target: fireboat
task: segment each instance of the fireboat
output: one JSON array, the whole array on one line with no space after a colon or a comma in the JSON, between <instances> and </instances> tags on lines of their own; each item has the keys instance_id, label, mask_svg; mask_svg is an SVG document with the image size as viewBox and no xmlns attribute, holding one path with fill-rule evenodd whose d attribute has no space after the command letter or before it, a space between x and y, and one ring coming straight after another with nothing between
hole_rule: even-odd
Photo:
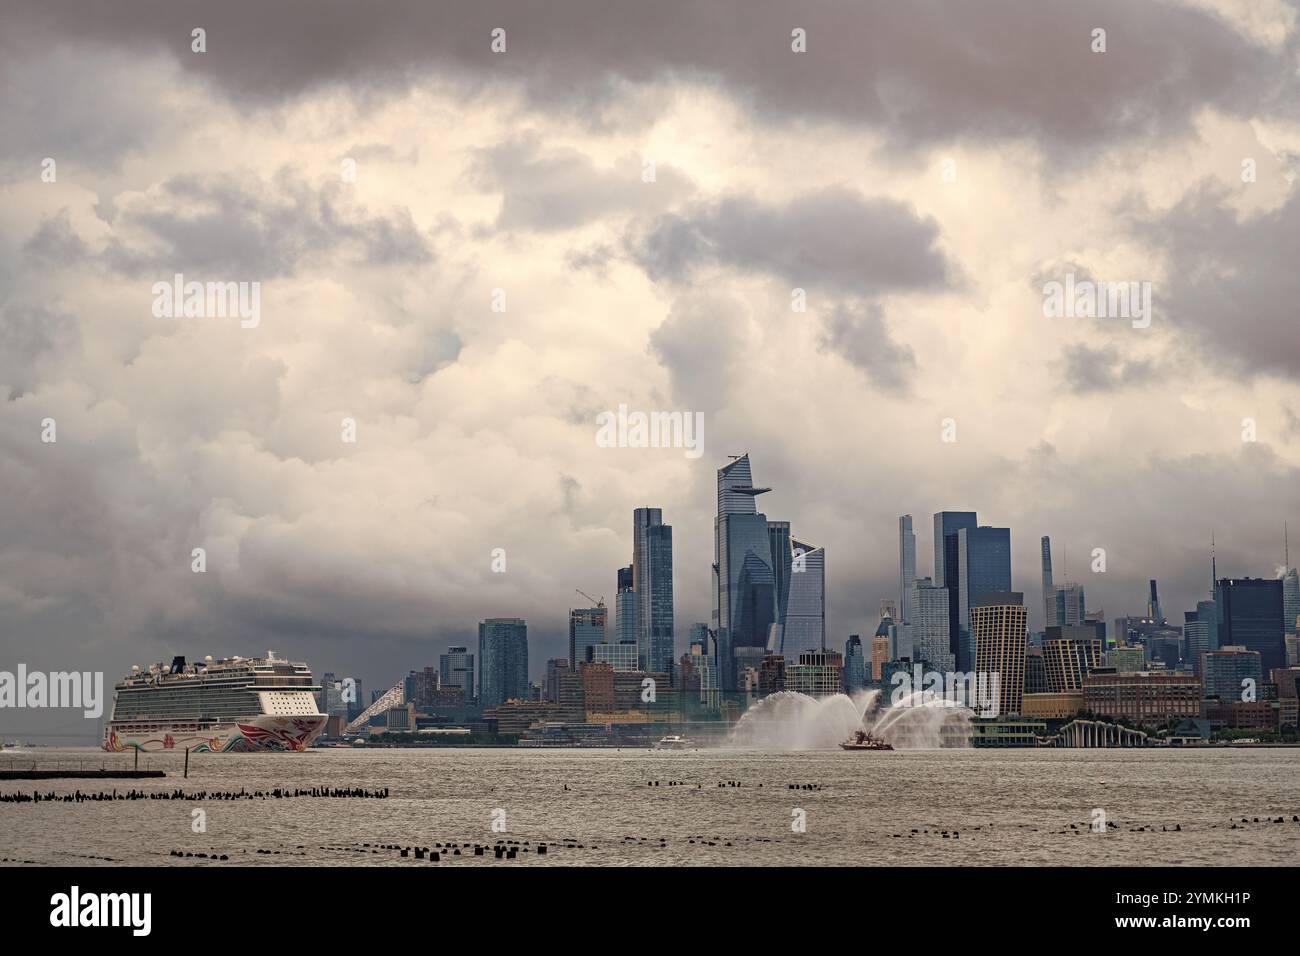
<instances>
[{"instance_id":1,"label":"fireboat","mask_svg":"<svg viewBox=\"0 0 1300 956\"><path fill-rule=\"evenodd\" d=\"M849 751L893 751L892 745L860 729L850 738L839 745L842 749Z\"/></svg>"}]
</instances>

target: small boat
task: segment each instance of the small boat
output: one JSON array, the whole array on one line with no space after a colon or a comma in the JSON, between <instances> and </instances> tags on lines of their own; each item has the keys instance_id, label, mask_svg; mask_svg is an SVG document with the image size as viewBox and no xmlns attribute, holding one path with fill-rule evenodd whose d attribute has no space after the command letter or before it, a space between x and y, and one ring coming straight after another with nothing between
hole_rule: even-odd
<instances>
[{"instance_id":1,"label":"small boat","mask_svg":"<svg viewBox=\"0 0 1300 956\"><path fill-rule=\"evenodd\" d=\"M852 737L840 744L841 749L851 751L893 751L892 745L861 730L857 730Z\"/></svg>"},{"instance_id":2,"label":"small boat","mask_svg":"<svg viewBox=\"0 0 1300 956\"><path fill-rule=\"evenodd\" d=\"M666 750L680 750L695 748L695 743L688 738L677 735L671 735L661 738L655 745L655 749Z\"/></svg>"}]
</instances>

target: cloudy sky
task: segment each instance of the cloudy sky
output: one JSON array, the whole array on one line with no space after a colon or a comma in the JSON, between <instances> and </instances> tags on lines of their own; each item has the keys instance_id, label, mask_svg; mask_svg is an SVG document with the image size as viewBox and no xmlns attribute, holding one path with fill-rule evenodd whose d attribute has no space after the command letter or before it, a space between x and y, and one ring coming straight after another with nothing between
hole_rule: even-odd
<instances>
[{"instance_id":1,"label":"cloudy sky","mask_svg":"<svg viewBox=\"0 0 1300 956\"><path fill-rule=\"evenodd\" d=\"M767 514L827 550L830 640L874 629L880 598L897 596L897 515L915 515L920 568L931 566L930 515L938 509L978 510L982 523L1012 527L1014 579L1039 626L1038 537L1054 537L1057 579L1078 579L1107 618L1142 610L1147 578L1157 577L1173 618L1207 590L1211 531L1221 574L1274 576L1286 519L1300 527L1300 189L1300 41L1296 5L1274 0L914 2L477 2L8 2L0 30L0 665L104 670L111 682L134 662L274 650L379 687L475 635L483 616L527 618L534 675L563 650L575 587L612 601L617 567L630 561L632 508L658 505L674 528L679 647L690 622L708 619L715 469L748 450ZM1072 272L1080 279L1152 283L1153 321L1044 317L1042 285ZM704 451L597 447L596 415L618 407L704 413ZM152 285L179 273L191 281L260 282L261 320L154 316ZM1106 548L1107 572L1089 570L1092 549ZM506 549L507 573L491 572L492 549ZM206 573L190 570L195 547L206 549ZM37 727L28 712L0 734ZM792 52L792 30L806 30L806 52ZM356 420L356 442L342 441L342 419Z\"/></svg>"}]
</instances>

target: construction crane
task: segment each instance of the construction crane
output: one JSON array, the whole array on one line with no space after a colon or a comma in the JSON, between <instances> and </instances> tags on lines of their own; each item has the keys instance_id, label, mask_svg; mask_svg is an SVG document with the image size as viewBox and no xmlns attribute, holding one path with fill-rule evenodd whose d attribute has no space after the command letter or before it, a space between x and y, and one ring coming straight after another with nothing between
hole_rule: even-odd
<instances>
[{"instance_id":1,"label":"construction crane","mask_svg":"<svg viewBox=\"0 0 1300 956\"><path fill-rule=\"evenodd\" d=\"M598 608L604 608L605 604L603 596L598 601L590 595L580 589L575 589L576 593L578 593L588 600L595 602L595 606Z\"/></svg>"}]
</instances>

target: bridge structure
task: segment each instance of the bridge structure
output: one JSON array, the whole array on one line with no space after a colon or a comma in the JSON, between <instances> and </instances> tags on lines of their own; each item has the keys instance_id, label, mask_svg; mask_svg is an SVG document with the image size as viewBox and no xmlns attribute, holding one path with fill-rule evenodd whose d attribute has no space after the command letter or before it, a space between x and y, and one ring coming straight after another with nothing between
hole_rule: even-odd
<instances>
[{"instance_id":1,"label":"bridge structure","mask_svg":"<svg viewBox=\"0 0 1300 956\"><path fill-rule=\"evenodd\" d=\"M347 724L343 731L344 736L354 734L368 725L370 718L395 706L401 706L405 701L405 680L399 680L396 684L381 695L368 707L358 715L356 719Z\"/></svg>"},{"instance_id":2,"label":"bridge structure","mask_svg":"<svg viewBox=\"0 0 1300 956\"><path fill-rule=\"evenodd\" d=\"M1147 746L1150 742L1148 736L1145 732L1102 721L1077 719L1062 727L1055 735L1040 740L1040 746L1076 748L1114 748Z\"/></svg>"}]
</instances>

